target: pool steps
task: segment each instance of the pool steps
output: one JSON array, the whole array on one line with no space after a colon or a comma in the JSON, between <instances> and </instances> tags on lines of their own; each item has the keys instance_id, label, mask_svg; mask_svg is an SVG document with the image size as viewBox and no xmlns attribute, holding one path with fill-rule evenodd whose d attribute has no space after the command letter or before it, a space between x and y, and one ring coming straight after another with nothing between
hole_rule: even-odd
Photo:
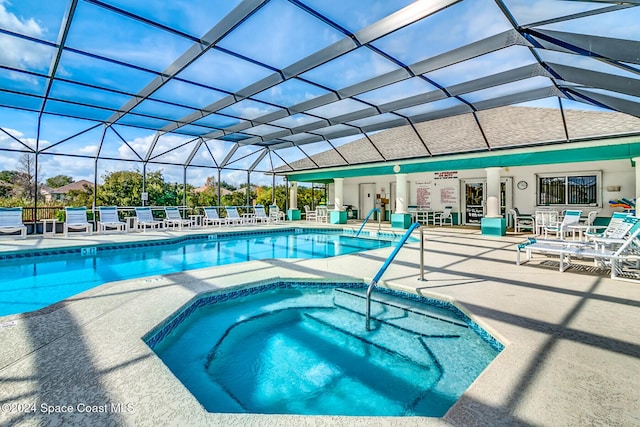
<instances>
[{"instance_id":1,"label":"pool steps","mask_svg":"<svg viewBox=\"0 0 640 427\"><path fill-rule=\"evenodd\" d=\"M414 314L431 318L463 327L467 327L466 323L450 310L443 308L428 306L430 308L424 309L425 305L399 297L382 293L376 293L372 298L372 316L377 317L384 315L391 318L395 315L399 315L398 310ZM363 303L366 297L366 289L351 288L353 289L337 288L334 291L334 304L358 313L365 314L365 308Z\"/></svg>"},{"instance_id":2,"label":"pool steps","mask_svg":"<svg viewBox=\"0 0 640 427\"><path fill-rule=\"evenodd\" d=\"M334 315L335 310L326 310L313 313L305 313L305 317L309 320L340 332L355 338L365 343L395 354L399 354L429 369L439 365L430 352L426 351L424 347L419 340L421 336L403 328L398 328L392 324L386 323L381 324L376 333L371 333L365 330L362 326L362 315L351 311L341 312L340 317ZM394 339L389 342L386 331L394 330L391 335Z\"/></svg>"}]
</instances>

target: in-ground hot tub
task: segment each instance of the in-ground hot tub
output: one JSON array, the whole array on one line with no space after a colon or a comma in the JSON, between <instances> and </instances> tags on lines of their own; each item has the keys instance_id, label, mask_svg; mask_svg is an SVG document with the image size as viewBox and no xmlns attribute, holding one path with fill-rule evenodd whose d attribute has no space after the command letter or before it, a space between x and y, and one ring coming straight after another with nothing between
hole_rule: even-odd
<instances>
[{"instance_id":1,"label":"in-ground hot tub","mask_svg":"<svg viewBox=\"0 0 640 427\"><path fill-rule=\"evenodd\" d=\"M381 288L376 289L372 305L372 331L365 331L365 284L360 282L346 283L307 283L277 281L197 297L147 335L145 341L208 411L232 413L266 413L316 415L442 416L504 347L499 342L451 303Z\"/></svg>"}]
</instances>

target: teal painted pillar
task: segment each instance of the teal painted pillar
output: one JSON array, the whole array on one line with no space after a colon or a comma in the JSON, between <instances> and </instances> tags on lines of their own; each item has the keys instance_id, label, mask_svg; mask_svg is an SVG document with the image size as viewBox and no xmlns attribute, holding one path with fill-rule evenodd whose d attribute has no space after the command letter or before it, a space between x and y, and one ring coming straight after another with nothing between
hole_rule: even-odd
<instances>
[{"instance_id":1,"label":"teal painted pillar","mask_svg":"<svg viewBox=\"0 0 640 427\"><path fill-rule=\"evenodd\" d=\"M481 219L481 235L506 236L506 218L489 218L485 217Z\"/></svg>"},{"instance_id":2,"label":"teal painted pillar","mask_svg":"<svg viewBox=\"0 0 640 427\"><path fill-rule=\"evenodd\" d=\"M345 211L339 211L331 210L333 211L329 211L329 222L332 224L346 224L347 222L347 212Z\"/></svg>"},{"instance_id":3,"label":"teal painted pillar","mask_svg":"<svg viewBox=\"0 0 640 427\"><path fill-rule=\"evenodd\" d=\"M301 220L301 213L299 209L290 209L288 210L287 211L287 216L288 220L292 221L296 221Z\"/></svg>"},{"instance_id":4,"label":"teal painted pillar","mask_svg":"<svg viewBox=\"0 0 640 427\"><path fill-rule=\"evenodd\" d=\"M411 219L411 215L407 213L395 213L391 215L391 227L393 228L408 229L412 223Z\"/></svg>"}]
</instances>

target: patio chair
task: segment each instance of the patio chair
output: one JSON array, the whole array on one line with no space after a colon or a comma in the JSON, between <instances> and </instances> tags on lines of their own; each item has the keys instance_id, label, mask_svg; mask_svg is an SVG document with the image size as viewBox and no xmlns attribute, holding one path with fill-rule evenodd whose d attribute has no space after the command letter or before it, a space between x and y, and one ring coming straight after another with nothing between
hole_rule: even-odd
<instances>
[{"instance_id":1,"label":"patio chair","mask_svg":"<svg viewBox=\"0 0 640 427\"><path fill-rule=\"evenodd\" d=\"M277 223L282 219L284 219L284 212L280 211L278 206L276 205L273 205L269 206L269 217L272 223L273 222Z\"/></svg>"},{"instance_id":2,"label":"patio chair","mask_svg":"<svg viewBox=\"0 0 640 427\"><path fill-rule=\"evenodd\" d=\"M514 208L509 210L511 217L513 218L514 230L517 234L525 230L530 230L532 233L534 230L534 221L532 216L528 216L520 215L517 209Z\"/></svg>"},{"instance_id":3,"label":"patio chair","mask_svg":"<svg viewBox=\"0 0 640 427\"><path fill-rule=\"evenodd\" d=\"M163 227L163 222L155 220L152 213L151 208L147 207L135 207L136 221L136 228L138 229L142 228L143 232L146 232L147 228L155 228L159 229Z\"/></svg>"},{"instance_id":4,"label":"patio chair","mask_svg":"<svg viewBox=\"0 0 640 427\"><path fill-rule=\"evenodd\" d=\"M438 221L440 226L442 226L448 222L451 227L453 224L452 207L450 206L446 206L442 212L435 213L434 218L434 226Z\"/></svg>"},{"instance_id":5,"label":"patio chair","mask_svg":"<svg viewBox=\"0 0 640 427\"><path fill-rule=\"evenodd\" d=\"M98 206L99 216L99 220L97 223L97 233L107 233L110 229L117 232L128 232L129 228L127 223L119 220L117 208L116 206Z\"/></svg>"},{"instance_id":6,"label":"patio chair","mask_svg":"<svg viewBox=\"0 0 640 427\"><path fill-rule=\"evenodd\" d=\"M240 216L238 212L237 207L233 206L229 206L225 208L227 215L227 223L233 225L244 225L245 223L244 219Z\"/></svg>"},{"instance_id":7,"label":"patio chair","mask_svg":"<svg viewBox=\"0 0 640 427\"><path fill-rule=\"evenodd\" d=\"M187 226L188 227L192 225L192 221L189 219L185 219L181 217L178 207L164 207L165 212L164 227L166 228L178 226L178 230L182 230L183 226Z\"/></svg>"},{"instance_id":8,"label":"patio chair","mask_svg":"<svg viewBox=\"0 0 640 427\"><path fill-rule=\"evenodd\" d=\"M254 222L257 223L270 223L270 218L266 213L264 206L258 205L254 207Z\"/></svg>"},{"instance_id":9,"label":"patio chair","mask_svg":"<svg viewBox=\"0 0 640 427\"><path fill-rule=\"evenodd\" d=\"M218 211L216 207L204 207L204 216L202 224L205 225L217 225L221 228L222 224L227 224L227 218L219 218Z\"/></svg>"},{"instance_id":10,"label":"patio chair","mask_svg":"<svg viewBox=\"0 0 640 427\"><path fill-rule=\"evenodd\" d=\"M311 210L309 206L307 205L304 206L305 211L305 215L306 221L317 221L317 217L316 212L315 210Z\"/></svg>"},{"instance_id":11,"label":"patio chair","mask_svg":"<svg viewBox=\"0 0 640 427\"><path fill-rule=\"evenodd\" d=\"M562 221L553 223L546 224L544 228L544 233L545 239L549 233L555 233L556 238L562 239L566 236L570 229L570 225L576 225L580 222L581 210L566 210Z\"/></svg>"},{"instance_id":12,"label":"patio chair","mask_svg":"<svg viewBox=\"0 0 640 427\"><path fill-rule=\"evenodd\" d=\"M0 233L13 235L15 233L21 233L15 236L18 239L26 239L27 228L22 221L22 207L0 207Z\"/></svg>"},{"instance_id":13,"label":"patio chair","mask_svg":"<svg viewBox=\"0 0 640 427\"><path fill-rule=\"evenodd\" d=\"M318 206L316 209L316 222L318 222L327 223L329 219L328 217L329 215L327 206Z\"/></svg>"},{"instance_id":14,"label":"patio chair","mask_svg":"<svg viewBox=\"0 0 640 427\"><path fill-rule=\"evenodd\" d=\"M86 208L84 207L65 207L65 221L63 226L64 236L68 237L69 230L77 230L81 233L84 232L91 236L93 229L93 225L88 222Z\"/></svg>"},{"instance_id":15,"label":"patio chair","mask_svg":"<svg viewBox=\"0 0 640 427\"><path fill-rule=\"evenodd\" d=\"M534 214L534 221L535 233L533 234L539 235L543 235L545 227L549 225L557 223L559 218L559 213L555 210L536 210Z\"/></svg>"},{"instance_id":16,"label":"patio chair","mask_svg":"<svg viewBox=\"0 0 640 427\"><path fill-rule=\"evenodd\" d=\"M595 220L596 220L599 213L599 210L592 210L587 213L587 218L585 222L585 225L590 226L594 226Z\"/></svg>"}]
</instances>

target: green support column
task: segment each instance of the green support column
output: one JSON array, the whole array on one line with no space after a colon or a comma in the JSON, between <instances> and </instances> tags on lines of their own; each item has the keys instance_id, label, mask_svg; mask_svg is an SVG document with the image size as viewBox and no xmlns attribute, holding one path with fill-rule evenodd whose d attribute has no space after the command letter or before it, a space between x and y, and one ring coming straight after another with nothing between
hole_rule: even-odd
<instances>
[{"instance_id":1,"label":"green support column","mask_svg":"<svg viewBox=\"0 0 640 427\"><path fill-rule=\"evenodd\" d=\"M487 217L481 219L481 234L485 235L502 236L506 235L506 218L485 218Z\"/></svg>"},{"instance_id":2,"label":"green support column","mask_svg":"<svg viewBox=\"0 0 640 427\"><path fill-rule=\"evenodd\" d=\"M301 220L301 213L299 209L290 209L288 210L287 211L287 216L288 220L292 221L296 221Z\"/></svg>"},{"instance_id":3,"label":"green support column","mask_svg":"<svg viewBox=\"0 0 640 427\"><path fill-rule=\"evenodd\" d=\"M391 215L391 227L393 228L408 229L411 224L411 215L407 213L406 214L402 213L395 213Z\"/></svg>"},{"instance_id":4,"label":"green support column","mask_svg":"<svg viewBox=\"0 0 640 427\"><path fill-rule=\"evenodd\" d=\"M329 211L329 222L332 224L346 224L347 222L347 212L345 211L337 211L331 210L333 211Z\"/></svg>"}]
</instances>

